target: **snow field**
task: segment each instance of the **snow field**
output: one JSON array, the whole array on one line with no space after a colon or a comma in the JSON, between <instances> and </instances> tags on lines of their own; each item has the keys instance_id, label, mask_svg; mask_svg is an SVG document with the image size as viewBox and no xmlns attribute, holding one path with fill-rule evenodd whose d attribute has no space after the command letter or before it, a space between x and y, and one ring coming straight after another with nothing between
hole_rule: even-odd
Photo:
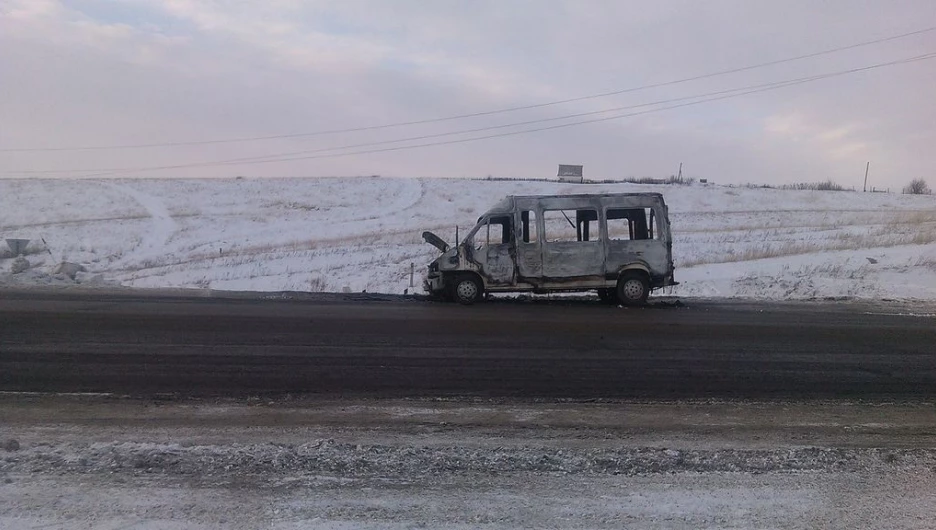
<instances>
[{"instance_id":1,"label":"snow field","mask_svg":"<svg viewBox=\"0 0 936 530\"><path fill-rule=\"evenodd\" d=\"M83 264L92 276L130 287L176 287L268 291L359 291L397 293L420 291L425 268L437 251L423 242L419 234L427 229L454 243L456 223L464 236L483 212L505 195L660 191L670 205L677 279L682 285L665 290L672 295L779 299L829 297L936 299L936 197L870 193L731 188L711 185L657 186L623 184L577 185L538 181L498 181L369 177L365 178L272 179L0 180L0 237L31 238L28 256L34 269L17 278L8 274L11 256L0 253L0 283L48 283L53 266L63 259ZM414 288L410 287L410 263L415 265Z\"/></svg>"}]
</instances>

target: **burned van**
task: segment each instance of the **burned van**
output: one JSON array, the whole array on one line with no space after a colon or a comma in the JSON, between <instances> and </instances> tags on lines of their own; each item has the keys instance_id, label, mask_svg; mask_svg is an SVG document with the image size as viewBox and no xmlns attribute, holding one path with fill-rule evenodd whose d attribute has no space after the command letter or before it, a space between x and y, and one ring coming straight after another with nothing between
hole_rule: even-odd
<instances>
[{"instance_id":1,"label":"burned van","mask_svg":"<svg viewBox=\"0 0 936 530\"><path fill-rule=\"evenodd\" d=\"M475 227L453 247L431 232L423 232L423 238L443 253L429 265L426 289L433 295L467 304L477 301L487 292L529 292L578 291L597 290L599 297L608 302L636 305L645 303L651 290L675 284L671 234L667 207L660 193L602 194L539 196L508 196L479 218Z\"/></svg>"}]
</instances>

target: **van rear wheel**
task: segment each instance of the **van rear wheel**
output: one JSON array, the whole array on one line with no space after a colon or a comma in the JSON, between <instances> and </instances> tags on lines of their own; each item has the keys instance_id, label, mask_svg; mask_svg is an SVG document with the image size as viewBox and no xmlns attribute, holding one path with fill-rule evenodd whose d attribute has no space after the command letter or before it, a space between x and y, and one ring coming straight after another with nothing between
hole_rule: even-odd
<instances>
[{"instance_id":1,"label":"van rear wheel","mask_svg":"<svg viewBox=\"0 0 936 530\"><path fill-rule=\"evenodd\" d=\"M481 298L483 291L483 287L479 279L472 275L464 275L456 278L452 290L455 300L464 305L469 305L474 303Z\"/></svg>"},{"instance_id":2,"label":"van rear wheel","mask_svg":"<svg viewBox=\"0 0 936 530\"><path fill-rule=\"evenodd\" d=\"M631 306L644 305L648 298L650 289L648 277L642 273L634 271L630 271L622 274L618 280L617 289L617 296L622 304Z\"/></svg>"}]
</instances>

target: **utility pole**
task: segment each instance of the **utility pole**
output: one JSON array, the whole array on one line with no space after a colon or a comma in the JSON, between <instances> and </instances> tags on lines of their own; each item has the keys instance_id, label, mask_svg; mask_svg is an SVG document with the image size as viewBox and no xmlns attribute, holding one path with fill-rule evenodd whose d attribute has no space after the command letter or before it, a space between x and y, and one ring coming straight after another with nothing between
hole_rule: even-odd
<instances>
[{"instance_id":1,"label":"utility pole","mask_svg":"<svg viewBox=\"0 0 936 530\"><path fill-rule=\"evenodd\" d=\"M679 167L677 178L677 181L681 181L682 169L683 164L684 163L680 162Z\"/></svg>"},{"instance_id":2,"label":"utility pole","mask_svg":"<svg viewBox=\"0 0 936 530\"><path fill-rule=\"evenodd\" d=\"M868 175L869 171L870 161L866 163L866 170L865 174L863 191L866 192L867 190L867 185Z\"/></svg>"}]
</instances>

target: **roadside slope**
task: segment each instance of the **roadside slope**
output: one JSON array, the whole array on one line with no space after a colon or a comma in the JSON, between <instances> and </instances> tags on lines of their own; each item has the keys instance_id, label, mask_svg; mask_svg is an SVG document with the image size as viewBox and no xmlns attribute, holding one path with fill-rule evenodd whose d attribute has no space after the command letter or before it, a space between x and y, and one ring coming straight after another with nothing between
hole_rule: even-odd
<instances>
[{"instance_id":1,"label":"roadside slope","mask_svg":"<svg viewBox=\"0 0 936 530\"><path fill-rule=\"evenodd\" d=\"M577 185L538 181L372 178L63 181L49 180L0 181L0 196L24 198L4 205L0 236L32 238L29 256L35 267L28 275L9 276L9 253L0 252L0 285L54 283L50 271L62 258L83 264L99 280L132 287L209 288L214 290L376 292L400 294L419 290L425 265L435 256L435 249L421 241L420 232L428 229L453 242L457 224L463 235L483 211L507 194L535 194L656 191L664 194L670 206L679 287L666 291L671 295L773 299L841 297L936 300L936 197L854 192L791 191L703 186L648 186L624 184ZM409 279L411 265L417 271L412 286ZM48 255L39 238L48 241Z\"/></svg>"}]
</instances>

